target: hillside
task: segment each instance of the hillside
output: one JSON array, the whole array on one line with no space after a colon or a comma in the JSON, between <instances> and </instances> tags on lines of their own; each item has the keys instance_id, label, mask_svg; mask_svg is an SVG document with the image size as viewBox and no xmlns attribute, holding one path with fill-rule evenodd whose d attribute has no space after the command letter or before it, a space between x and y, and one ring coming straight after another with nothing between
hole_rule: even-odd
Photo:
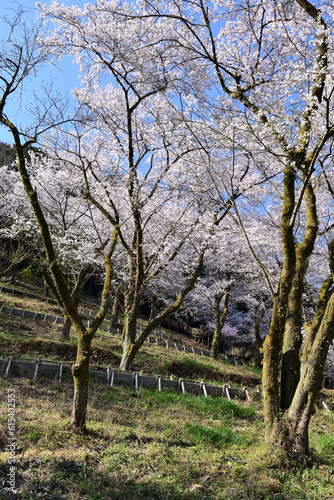
<instances>
[{"instance_id":1,"label":"hillside","mask_svg":"<svg viewBox=\"0 0 334 500\"><path fill-rule=\"evenodd\" d=\"M0 484L3 488L0 498L13 498L5 488L9 472L8 428L7 423L8 407L7 398L8 390L15 390L16 415L15 430L15 469L17 490L14 498L34 500L39 498L83 500L198 499L332 499L334 483L332 472L334 465L334 418L332 413L317 409L311 424L311 441L313 460L309 467L298 469L292 464L282 463L282 457L273 456L264 444L261 402L255 399L249 402L183 394L170 390L159 391L116 385L112 387L91 381L88 411L89 436L81 436L65 431L70 418L72 399L72 382L66 378L60 383L54 379L38 377L35 383L31 378L0 378L1 393L6 395L1 401L0 443L2 452L0 456ZM223 384L257 386L261 376L249 366L234 365L187 352L146 343L133 367L139 372ZM14 358L74 361L76 342L73 333L69 343L60 342L60 325L42 320L0 313L1 350L7 355L12 354ZM100 331L94 341L92 363L101 369L109 364L117 369L121 353L120 334ZM44 300L14 297L6 293L0 293L0 305L60 315L58 307ZM179 340L191 347L193 341L179 336ZM333 392L328 391L322 395L333 402Z\"/></svg>"},{"instance_id":2,"label":"hillside","mask_svg":"<svg viewBox=\"0 0 334 500\"><path fill-rule=\"evenodd\" d=\"M248 367L217 361L189 352L192 348L196 351L208 352L206 346L200 346L191 339L164 328L159 328L159 332L181 345L179 352L173 346L174 342L169 342L170 348L156 344L153 339L150 344L146 342L135 360L134 370L150 374L156 374L187 378L194 380L216 381L223 383L232 382L242 385L259 385L261 380L257 370ZM22 358L35 360L39 355L43 360L64 361L74 361L76 352L76 339L73 331L69 342L60 342L61 324L25 316L21 317L0 311L1 354L8 354ZM106 366L110 365L117 368L121 357L120 333L110 333L99 330L93 341L91 363L96 366ZM31 311L61 317L61 311L52 299L43 298L41 290L38 294L39 298L30 298L17 296L0 291L0 307ZM88 312L97 308L93 303L82 302L82 308ZM29 293L32 290L22 287L11 287L6 281L2 286L7 289L23 290ZM140 324L144 324L145 320L141 319Z\"/></svg>"}]
</instances>

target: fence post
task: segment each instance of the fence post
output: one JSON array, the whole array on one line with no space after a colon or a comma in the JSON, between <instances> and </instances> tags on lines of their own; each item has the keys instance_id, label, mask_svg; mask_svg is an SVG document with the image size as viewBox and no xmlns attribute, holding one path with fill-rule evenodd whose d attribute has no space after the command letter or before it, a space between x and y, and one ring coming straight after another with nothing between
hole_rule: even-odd
<instances>
[{"instance_id":1,"label":"fence post","mask_svg":"<svg viewBox=\"0 0 334 500\"><path fill-rule=\"evenodd\" d=\"M12 364L12 357L10 356L7 361L7 365L5 374L5 378L8 378Z\"/></svg>"},{"instance_id":2,"label":"fence post","mask_svg":"<svg viewBox=\"0 0 334 500\"><path fill-rule=\"evenodd\" d=\"M133 372L132 380L132 384L134 382L135 387L135 391L138 392L139 385L138 382L138 374L137 372Z\"/></svg>"},{"instance_id":3,"label":"fence post","mask_svg":"<svg viewBox=\"0 0 334 500\"><path fill-rule=\"evenodd\" d=\"M61 360L58 364L58 368L59 374L58 383L61 383L62 379L63 366L63 362Z\"/></svg>"},{"instance_id":4,"label":"fence post","mask_svg":"<svg viewBox=\"0 0 334 500\"><path fill-rule=\"evenodd\" d=\"M157 377L157 388L160 393L162 390L161 381L161 377L159 374Z\"/></svg>"},{"instance_id":5,"label":"fence post","mask_svg":"<svg viewBox=\"0 0 334 500\"><path fill-rule=\"evenodd\" d=\"M40 362L39 357L35 362L35 373L34 371L33 381L35 382L37 377L39 365Z\"/></svg>"},{"instance_id":6,"label":"fence post","mask_svg":"<svg viewBox=\"0 0 334 500\"><path fill-rule=\"evenodd\" d=\"M321 397L319 400L319 401L322 406L328 411L330 411L329 408L325 402Z\"/></svg>"},{"instance_id":7,"label":"fence post","mask_svg":"<svg viewBox=\"0 0 334 500\"><path fill-rule=\"evenodd\" d=\"M178 387L178 391L179 391L180 386L183 394L185 393L185 388L184 381L181 377L179 380Z\"/></svg>"},{"instance_id":8,"label":"fence post","mask_svg":"<svg viewBox=\"0 0 334 500\"><path fill-rule=\"evenodd\" d=\"M251 398L248 390L245 386L242 391L248 401L251 402Z\"/></svg>"},{"instance_id":9,"label":"fence post","mask_svg":"<svg viewBox=\"0 0 334 500\"><path fill-rule=\"evenodd\" d=\"M206 398L207 396L208 398L206 387L204 382L202 381L201 381L200 385L200 389L201 387Z\"/></svg>"},{"instance_id":10,"label":"fence post","mask_svg":"<svg viewBox=\"0 0 334 500\"><path fill-rule=\"evenodd\" d=\"M113 368L111 372L110 382L110 386L112 389L114 382L114 377L115 371Z\"/></svg>"},{"instance_id":11,"label":"fence post","mask_svg":"<svg viewBox=\"0 0 334 500\"><path fill-rule=\"evenodd\" d=\"M228 400L230 401L231 399L229 391L227 385L224 385L223 387L224 393L225 393Z\"/></svg>"}]
</instances>

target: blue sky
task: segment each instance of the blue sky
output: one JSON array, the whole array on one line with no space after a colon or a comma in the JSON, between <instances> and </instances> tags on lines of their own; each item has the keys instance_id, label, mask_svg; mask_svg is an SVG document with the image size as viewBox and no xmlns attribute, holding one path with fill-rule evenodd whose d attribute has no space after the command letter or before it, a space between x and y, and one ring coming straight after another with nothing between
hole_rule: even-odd
<instances>
[{"instance_id":1,"label":"blue sky","mask_svg":"<svg viewBox=\"0 0 334 500\"><path fill-rule=\"evenodd\" d=\"M65 58L57 64L57 68L48 67L42 70L34 80L27 81L22 93L22 97L17 95L4 110L10 119L15 120L15 123L28 124L32 122L27 112L34 101L34 91L38 93L42 82L54 82L54 88L63 92L70 92L71 88L79 85L77 66L71 62L71 58ZM16 11L20 4L26 12L26 16L33 22L37 17L35 6L36 0L22 0L20 1L9 1L1 8L1 17L5 17L11 18L13 10ZM12 136L5 126L0 125L0 141L11 144L13 143ZM89 0L60 0L59 3L67 5L78 5L82 6L85 3L89 3ZM0 18L0 28L1 38L8 35L8 27ZM42 0L40 4L50 4L52 0L45 2Z\"/></svg>"}]
</instances>

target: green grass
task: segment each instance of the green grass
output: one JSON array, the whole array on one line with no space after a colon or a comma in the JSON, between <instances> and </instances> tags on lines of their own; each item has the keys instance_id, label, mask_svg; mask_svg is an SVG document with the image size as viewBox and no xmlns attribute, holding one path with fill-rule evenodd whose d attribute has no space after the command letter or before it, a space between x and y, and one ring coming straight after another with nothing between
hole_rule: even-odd
<instances>
[{"instance_id":1,"label":"green grass","mask_svg":"<svg viewBox=\"0 0 334 500\"><path fill-rule=\"evenodd\" d=\"M40 379L37 384L19 377L11 380L0 379L0 392L5 395L9 387L15 387L17 408L17 456L18 498L29 500L44 498L135 500L145 499L178 500L224 500L230 498L244 499L329 500L333 498L334 478L334 419L332 414L318 410L311 423L311 446L316 459L313 467L304 469L282 468L278 459L267 449L263 439L263 421L260 403L249 404L217 398L213 399L166 390L162 392L141 388L137 394L132 388L116 386L112 389L91 382L87 419L89 436L76 435L66 430L71 412L72 385L69 381L59 384L49 379ZM7 439L6 416L6 400L0 399L0 441L3 452L0 456L0 486L4 487L8 468L8 454L5 450ZM9 498L4 489L1 498Z\"/></svg>"},{"instance_id":2,"label":"green grass","mask_svg":"<svg viewBox=\"0 0 334 500\"><path fill-rule=\"evenodd\" d=\"M218 397L214 399L179 393L167 388L161 392L147 389L135 393L133 388L116 386L112 389L91 381L87 417L89 436L80 436L66 430L70 420L73 392L72 382L65 380L61 385L50 379L41 379L36 383L22 378L0 379L0 395L7 394L8 388L15 388L17 409L16 421L17 441L16 469L18 489L16 499L33 500L41 498L80 500L139 500L143 499L180 500L272 500L334 500L334 415L325 411L317 411L311 422L310 443L314 459L312 467L296 469L291 466L283 468L280 460L265 445L263 431L264 427L261 402L247 403ZM260 381L261 371L252 367L237 366L145 343L135 361L134 369L144 373L159 374L221 385L230 381L232 385L257 385ZM56 339L60 332L59 326L45 322L0 314L0 348L17 356L27 357L38 351L43 359L62 359L73 360L76 340L73 334L69 343L63 343ZM102 366L109 364L117 368L121 353L120 335L99 331L94 339L92 349L92 363ZM7 447L8 439L6 398L0 397L0 498L10 498L8 490L4 489L9 468ZM38 304L32 303L32 310ZM38 308L43 309L43 302Z\"/></svg>"},{"instance_id":3,"label":"green grass","mask_svg":"<svg viewBox=\"0 0 334 500\"><path fill-rule=\"evenodd\" d=\"M239 435L234 429L227 425L223 423L217 428L212 429L210 427L197 424L195 425L188 421L185 426L186 434L193 438L197 445L201 445L206 443L211 445L215 447L224 447L229 444L236 444L244 446L248 443L245 437Z\"/></svg>"},{"instance_id":4,"label":"green grass","mask_svg":"<svg viewBox=\"0 0 334 500\"><path fill-rule=\"evenodd\" d=\"M151 408L157 403L170 409L176 409L181 405L191 412L203 418L209 418L216 419L224 417L232 417L249 418L255 416L255 408L253 407L240 405L233 401L229 401L225 398L221 397L212 398L203 396L193 396L187 393L183 394L178 394L172 389L165 389L162 393L152 389L147 389L143 394L143 398L147 403L147 408Z\"/></svg>"}]
</instances>

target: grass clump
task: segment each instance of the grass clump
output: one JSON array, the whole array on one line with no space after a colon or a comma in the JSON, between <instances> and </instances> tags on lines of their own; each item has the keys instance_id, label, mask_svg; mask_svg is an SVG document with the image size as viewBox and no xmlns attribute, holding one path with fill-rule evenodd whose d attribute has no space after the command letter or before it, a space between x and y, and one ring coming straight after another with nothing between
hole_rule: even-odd
<instances>
[{"instance_id":1,"label":"grass clump","mask_svg":"<svg viewBox=\"0 0 334 500\"><path fill-rule=\"evenodd\" d=\"M156 402L162 406L176 409L181 406L201 417L206 418L218 419L224 417L228 417L249 418L254 417L256 411L253 406L246 406L226 399L222 397L213 398L202 396L194 396L188 393L180 394L171 389L168 388L161 392L152 389L148 389L143 392L143 397L146 402L148 408L152 407Z\"/></svg>"},{"instance_id":2,"label":"grass clump","mask_svg":"<svg viewBox=\"0 0 334 500\"><path fill-rule=\"evenodd\" d=\"M205 426L197 424L192 424L191 422L187 422L185 426L185 430L188 435L192 437L196 444L201 445L207 443L217 447L225 446L232 443L239 444L244 443L244 439L239 436L232 428L226 425L222 425L216 428L212 428Z\"/></svg>"}]
</instances>

